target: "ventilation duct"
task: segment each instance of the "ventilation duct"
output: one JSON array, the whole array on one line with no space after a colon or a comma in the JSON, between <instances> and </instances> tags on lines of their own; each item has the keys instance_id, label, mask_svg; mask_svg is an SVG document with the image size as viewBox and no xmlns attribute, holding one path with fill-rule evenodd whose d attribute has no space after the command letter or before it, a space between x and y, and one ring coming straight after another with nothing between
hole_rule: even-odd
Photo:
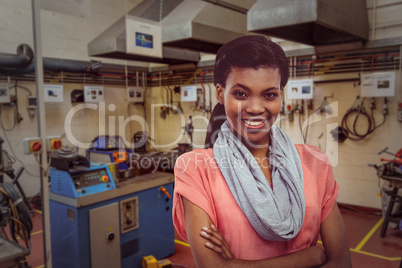
<instances>
[{"instance_id":1,"label":"ventilation duct","mask_svg":"<svg viewBox=\"0 0 402 268\"><path fill-rule=\"evenodd\" d=\"M130 28L132 24L137 22L140 23L142 22L161 26L160 25L159 21L184 0L171 0L167 1L153 0L145 0L117 21L101 34L88 44L88 52L89 56L103 57L117 59L152 62L157 63L173 64L194 63L198 62L200 57L198 52L163 46L161 40L159 45L155 39L155 45L162 46L161 56L154 56L146 55L143 53L132 53L127 47L127 34L134 31Z\"/></svg>"},{"instance_id":2,"label":"ventilation duct","mask_svg":"<svg viewBox=\"0 0 402 268\"><path fill-rule=\"evenodd\" d=\"M0 54L0 68L5 67L16 68L25 66L31 63L34 57L34 54L32 49L29 45L25 44L20 44L17 48L17 55L13 56L1 56Z\"/></svg>"},{"instance_id":3,"label":"ventilation duct","mask_svg":"<svg viewBox=\"0 0 402 268\"><path fill-rule=\"evenodd\" d=\"M314 46L322 46L345 43L360 43L363 47L363 43L368 39L369 29L368 19L366 5L366 0L271 0L258 0L251 9L247 12L247 30L253 32L264 34L283 39Z\"/></svg>"},{"instance_id":4,"label":"ventilation duct","mask_svg":"<svg viewBox=\"0 0 402 268\"><path fill-rule=\"evenodd\" d=\"M197 0L184 0L171 12L161 21L162 29L162 41L165 46L177 47L215 54L222 45L236 38L247 34L247 15L243 13L239 12L203 1Z\"/></svg>"},{"instance_id":5,"label":"ventilation duct","mask_svg":"<svg viewBox=\"0 0 402 268\"><path fill-rule=\"evenodd\" d=\"M35 72L35 67L34 54L32 49L29 45L25 44L20 44L17 48L17 56L5 54L0 53L0 75L11 76L16 76L28 74ZM97 74L102 64L99 62L91 61L93 62L83 62L68 60L63 60L44 58L43 61L43 69L47 71L58 72L84 73Z\"/></svg>"}]
</instances>

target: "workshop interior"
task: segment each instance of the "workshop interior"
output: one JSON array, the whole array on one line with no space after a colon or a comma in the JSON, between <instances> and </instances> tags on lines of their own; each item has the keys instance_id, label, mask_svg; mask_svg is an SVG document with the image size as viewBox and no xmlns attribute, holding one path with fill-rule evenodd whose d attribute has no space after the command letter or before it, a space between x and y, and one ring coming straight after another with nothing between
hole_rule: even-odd
<instances>
[{"instance_id":1,"label":"workshop interior","mask_svg":"<svg viewBox=\"0 0 402 268\"><path fill-rule=\"evenodd\" d=\"M353 267L402 267L402 59L402 0L396 0L274 0L101 0L70 1L52 0L0 0L0 227L0 267L148 267L195 267L189 245L176 234L172 222L172 200L174 188L174 165L179 155L203 147L209 119L217 102L214 81L214 64L216 52L225 43L240 36L258 34L279 44L285 51L289 64L289 81L283 92L282 107L275 124L286 132L295 144L315 145L327 155L340 188L338 200L349 236Z\"/></svg>"}]
</instances>

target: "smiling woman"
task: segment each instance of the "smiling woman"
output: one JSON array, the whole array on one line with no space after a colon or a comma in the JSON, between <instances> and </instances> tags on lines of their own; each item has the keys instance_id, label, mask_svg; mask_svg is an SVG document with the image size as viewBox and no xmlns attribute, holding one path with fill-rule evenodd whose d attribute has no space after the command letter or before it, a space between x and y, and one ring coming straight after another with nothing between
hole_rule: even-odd
<instances>
[{"instance_id":1,"label":"smiling woman","mask_svg":"<svg viewBox=\"0 0 402 268\"><path fill-rule=\"evenodd\" d=\"M176 230L190 244L197 267L307 267L324 266L351 267L349 247L343 223L336 202L339 188L333 176L332 168L328 163L327 157L314 147L305 145L294 145L284 131L273 124L280 111L283 90L288 78L288 63L283 50L276 44L261 36L244 36L225 44L218 52L214 68L216 93L219 103L210 120L210 126L220 126L217 132L209 127L209 134L205 144L213 145L213 149L200 149L181 155L176 162L173 219ZM316 245L320 234L325 250Z\"/></svg>"}]
</instances>

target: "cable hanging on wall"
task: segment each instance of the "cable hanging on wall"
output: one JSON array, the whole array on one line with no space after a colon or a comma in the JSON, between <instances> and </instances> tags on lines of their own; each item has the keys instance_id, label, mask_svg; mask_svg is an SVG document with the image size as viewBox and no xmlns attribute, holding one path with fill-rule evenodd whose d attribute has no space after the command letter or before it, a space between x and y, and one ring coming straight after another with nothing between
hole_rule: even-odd
<instances>
[{"instance_id":1,"label":"cable hanging on wall","mask_svg":"<svg viewBox=\"0 0 402 268\"><path fill-rule=\"evenodd\" d=\"M347 111L343 117L341 122L341 126L331 131L333 138L339 142L343 142L344 140L349 139L353 141L360 141L364 139L385 123L388 112L388 101L386 97L384 97L384 103L382 108L383 120L380 124L376 125L373 111L376 109L375 102L374 98L371 99L369 106L370 112L366 112L364 105L364 98L360 98L358 95L351 107ZM367 128L363 131L358 129L359 122L361 122L362 118L365 118L367 122Z\"/></svg>"}]
</instances>

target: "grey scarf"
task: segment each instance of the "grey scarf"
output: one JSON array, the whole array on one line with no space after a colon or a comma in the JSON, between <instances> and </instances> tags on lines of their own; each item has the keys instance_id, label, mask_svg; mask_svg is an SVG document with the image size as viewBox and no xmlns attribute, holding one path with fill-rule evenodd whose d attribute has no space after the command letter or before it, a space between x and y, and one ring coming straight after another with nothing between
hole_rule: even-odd
<instances>
[{"instance_id":1,"label":"grey scarf","mask_svg":"<svg viewBox=\"0 0 402 268\"><path fill-rule=\"evenodd\" d=\"M235 200L254 228L261 237L270 241L279 241L288 240L295 237L301 229L304 220L305 208L303 174L300 158L295 147L285 132L276 126L272 126L270 130L269 162L271 170L272 188L252 154L232 132L228 120L223 124L213 149L214 156Z\"/></svg>"}]
</instances>

